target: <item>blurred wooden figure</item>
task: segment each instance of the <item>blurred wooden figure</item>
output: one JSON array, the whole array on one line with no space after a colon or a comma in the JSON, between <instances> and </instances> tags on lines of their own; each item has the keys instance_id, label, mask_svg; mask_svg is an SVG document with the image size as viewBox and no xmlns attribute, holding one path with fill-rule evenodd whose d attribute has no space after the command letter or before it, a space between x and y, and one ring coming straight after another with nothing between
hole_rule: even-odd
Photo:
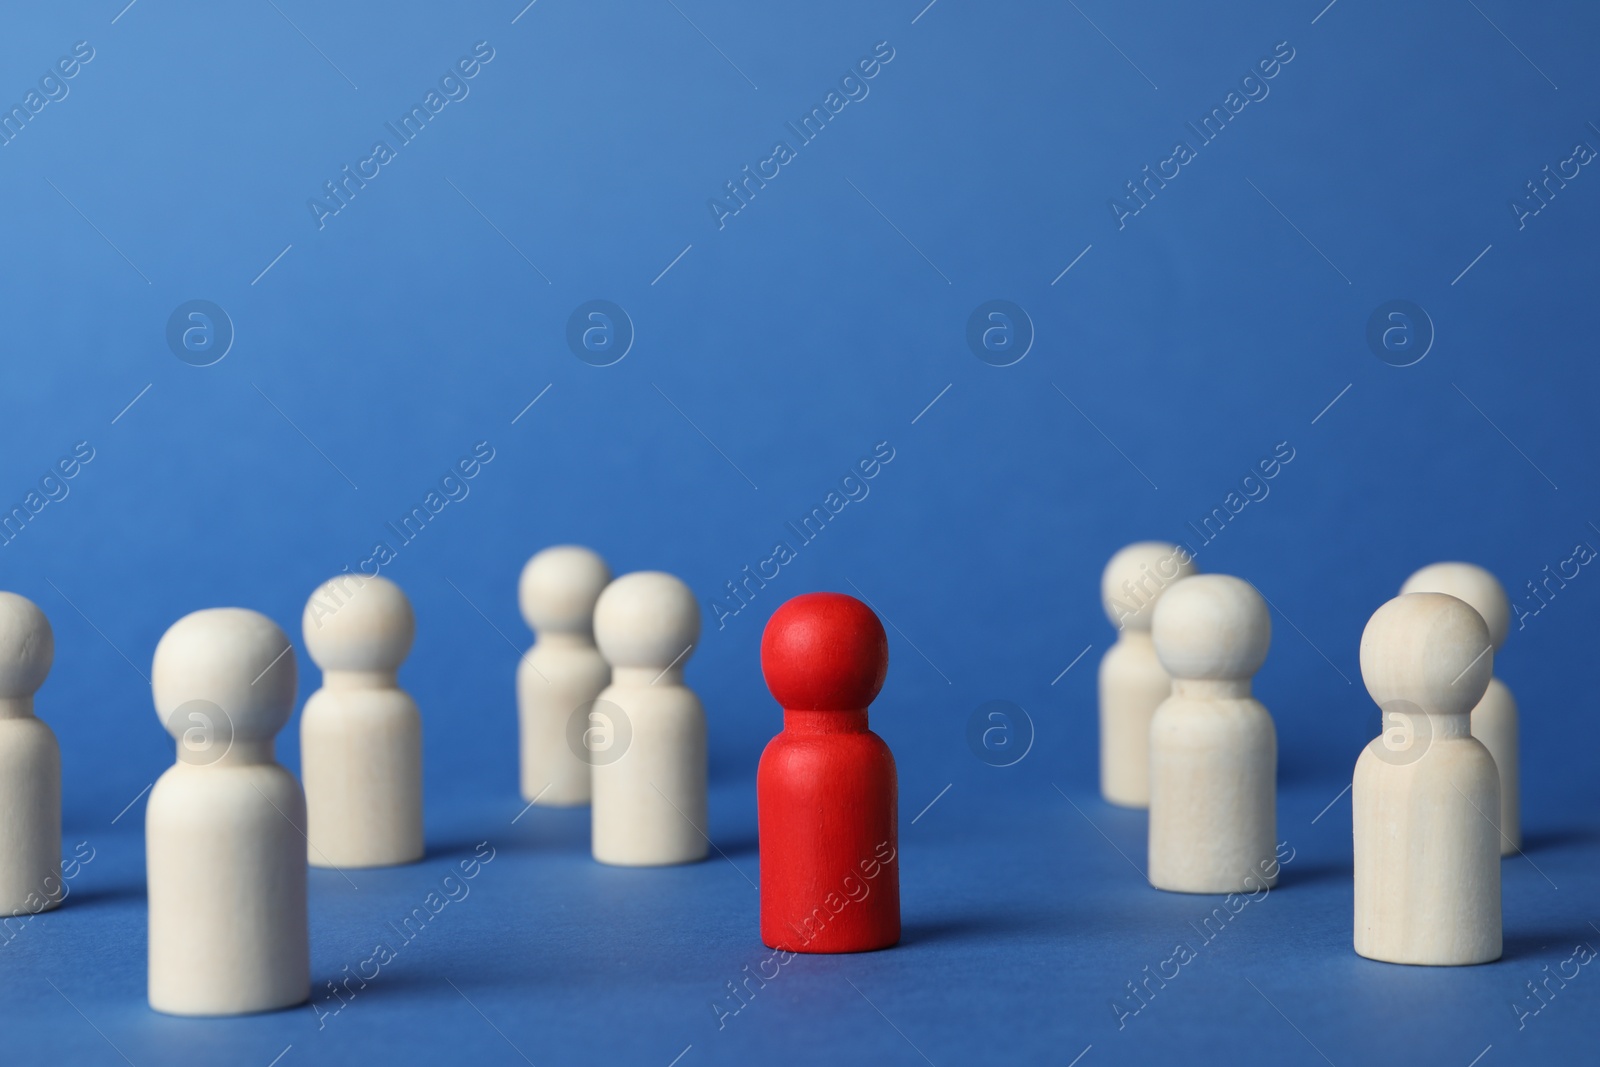
<instances>
[{"instance_id":1,"label":"blurred wooden figure","mask_svg":"<svg viewBox=\"0 0 1600 1067\"><path fill-rule=\"evenodd\" d=\"M1470 714L1471 734L1482 742L1496 762L1501 784L1500 830L1502 856L1519 852L1521 844L1520 816L1519 711L1510 689L1497 677L1491 677L1484 695ZM1400 593L1435 592L1451 595L1473 607L1486 622L1493 653L1497 657L1509 633L1510 605L1503 587L1491 572L1472 564L1451 562L1434 564L1417 571L1402 586Z\"/></svg>"},{"instance_id":2,"label":"blurred wooden figure","mask_svg":"<svg viewBox=\"0 0 1600 1067\"><path fill-rule=\"evenodd\" d=\"M0 917L41 912L57 907L65 895L60 862L61 822L61 777L59 747L52 729L34 715L34 695L43 684L53 663L53 631L47 618L33 602L17 594L0 591Z\"/></svg>"},{"instance_id":3,"label":"blurred wooden figure","mask_svg":"<svg viewBox=\"0 0 1600 1067\"><path fill-rule=\"evenodd\" d=\"M397 673L413 644L415 624L412 606L401 588L386 578L345 574L325 582L310 597L303 612L302 629L307 651L323 672L323 684L306 702L300 724L302 774L308 814L308 858L311 865L330 868L387 866L415 862L424 855L420 712L412 698L398 684Z\"/></svg>"},{"instance_id":4,"label":"blurred wooden figure","mask_svg":"<svg viewBox=\"0 0 1600 1067\"><path fill-rule=\"evenodd\" d=\"M1115 642L1102 658L1099 672L1100 781L1102 794L1108 802L1130 808L1148 808L1150 801L1149 764L1150 721L1158 705L1171 695L1171 679L1157 658L1150 634L1154 606L1165 589L1176 581L1198 572L1190 554L1180 546L1162 542L1137 542L1118 551L1105 566L1101 581L1102 602L1108 618L1119 631Z\"/></svg>"},{"instance_id":5,"label":"blurred wooden figure","mask_svg":"<svg viewBox=\"0 0 1600 1067\"><path fill-rule=\"evenodd\" d=\"M594 643L593 618L597 601L612 577L609 568L597 553L578 545L549 546L531 557L521 573L518 590L521 613L537 639L519 662L516 679L519 716L521 794L525 802L551 806L588 805L591 797L591 767L581 740L587 735L592 704L611 679L610 668Z\"/></svg>"}]
</instances>

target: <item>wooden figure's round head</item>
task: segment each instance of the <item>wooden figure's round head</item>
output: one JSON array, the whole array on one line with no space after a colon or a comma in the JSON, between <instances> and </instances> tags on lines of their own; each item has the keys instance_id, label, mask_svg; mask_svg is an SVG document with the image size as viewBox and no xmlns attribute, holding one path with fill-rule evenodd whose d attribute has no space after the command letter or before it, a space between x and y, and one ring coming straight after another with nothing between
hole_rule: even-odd
<instances>
[{"instance_id":1,"label":"wooden figure's round head","mask_svg":"<svg viewBox=\"0 0 1600 1067\"><path fill-rule=\"evenodd\" d=\"M612 579L610 569L599 555L586 547L574 545L559 545L544 549L530 558L521 572L518 591L521 612L528 626L537 633L547 632L591 635L597 601Z\"/></svg>"},{"instance_id":2,"label":"wooden figure's round head","mask_svg":"<svg viewBox=\"0 0 1600 1067\"><path fill-rule=\"evenodd\" d=\"M663 572L643 571L624 575L606 586L595 604L593 625L596 642L604 658L615 668L645 668L662 671L685 662L700 633L701 620L698 604L691 590L679 578Z\"/></svg>"},{"instance_id":3,"label":"wooden figure's round head","mask_svg":"<svg viewBox=\"0 0 1600 1067\"><path fill-rule=\"evenodd\" d=\"M1401 594L1420 592L1444 593L1463 601L1477 611L1487 626L1493 647L1497 651L1503 646L1509 631L1510 607L1507 595L1502 585L1491 572L1474 564L1459 562L1443 562L1426 566L1409 577L1400 590Z\"/></svg>"},{"instance_id":4,"label":"wooden figure's round head","mask_svg":"<svg viewBox=\"0 0 1600 1067\"><path fill-rule=\"evenodd\" d=\"M1251 584L1231 575L1211 574L1190 576L1164 592L1154 609L1152 631L1156 654L1164 669L1175 679L1208 680L1248 680L1264 662L1270 644L1271 623L1267 605Z\"/></svg>"},{"instance_id":5,"label":"wooden figure's round head","mask_svg":"<svg viewBox=\"0 0 1600 1067\"><path fill-rule=\"evenodd\" d=\"M761 665L766 684L778 703L787 710L840 711L866 709L882 688L889 663L886 633L876 614L863 602L844 594L819 592L800 595L786 602L772 615L764 630L761 647Z\"/></svg>"},{"instance_id":6,"label":"wooden figure's round head","mask_svg":"<svg viewBox=\"0 0 1600 1067\"><path fill-rule=\"evenodd\" d=\"M1365 685L1373 700L1383 708L1399 702L1408 703L1429 714L1468 714L1486 692L1493 671L1493 653L1488 626L1478 612L1463 600L1437 591L1405 593L1380 606L1364 628L1360 648L1360 664Z\"/></svg>"},{"instance_id":7,"label":"wooden figure's round head","mask_svg":"<svg viewBox=\"0 0 1600 1067\"><path fill-rule=\"evenodd\" d=\"M46 616L31 600L11 592L0 592L0 699L31 698L43 684L52 666L54 649L52 628Z\"/></svg>"},{"instance_id":8,"label":"wooden figure's round head","mask_svg":"<svg viewBox=\"0 0 1600 1067\"><path fill-rule=\"evenodd\" d=\"M1145 541L1128 545L1114 554L1102 573L1101 591L1104 610L1115 627L1138 632L1150 632L1154 607L1168 586L1181 579L1197 574L1198 570L1190 553L1182 547L1167 542Z\"/></svg>"},{"instance_id":9,"label":"wooden figure's round head","mask_svg":"<svg viewBox=\"0 0 1600 1067\"><path fill-rule=\"evenodd\" d=\"M166 729L181 743L180 755L190 747L195 735L193 724L203 719L205 729L227 737L229 743L271 741L288 721L295 703L297 676L295 655L285 634L272 620L255 611L238 608L216 608L193 612L174 623L159 641L153 658L151 680L155 707ZM208 732L205 751L213 750Z\"/></svg>"},{"instance_id":10,"label":"wooden figure's round head","mask_svg":"<svg viewBox=\"0 0 1600 1067\"><path fill-rule=\"evenodd\" d=\"M415 632L415 619L411 603L399 586L386 578L343 574L319 586L310 597L302 615L302 632L310 658L325 671L396 672L411 650Z\"/></svg>"}]
</instances>

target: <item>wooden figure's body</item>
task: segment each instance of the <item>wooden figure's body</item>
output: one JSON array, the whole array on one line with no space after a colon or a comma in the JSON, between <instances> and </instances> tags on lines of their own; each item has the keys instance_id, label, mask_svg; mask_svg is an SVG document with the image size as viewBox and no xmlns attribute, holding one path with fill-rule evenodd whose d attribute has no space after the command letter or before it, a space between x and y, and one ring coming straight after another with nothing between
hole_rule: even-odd
<instances>
[{"instance_id":1,"label":"wooden figure's body","mask_svg":"<svg viewBox=\"0 0 1600 1067\"><path fill-rule=\"evenodd\" d=\"M1496 677L1491 677L1486 692L1471 713L1471 733L1484 745L1494 759L1500 779L1500 853L1505 856L1521 850L1519 721L1517 704L1508 687ZM1503 587L1490 571L1473 564L1457 562L1431 564L1414 573L1402 586L1401 593L1436 592L1454 596L1472 607L1484 619L1494 653L1497 657L1509 634L1510 604Z\"/></svg>"},{"instance_id":2,"label":"wooden figure's body","mask_svg":"<svg viewBox=\"0 0 1600 1067\"><path fill-rule=\"evenodd\" d=\"M1270 618L1261 597L1248 582L1227 575L1199 575L1182 581L1165 594L1154 610L1153 639L1163 666L1173 678L1173 693L1154 713L1150 742L1151 789L1147 877L1155 888L1188 893L1254 892L1274 884L1277 873L1275 804L1276 736L1270 714L1251 695L1251 678L1264 661L1270 642Z\"/></svg>"},{"instance_id":3,"label":"wooden figure's body","mask_svg":"<svg viewBox=\"0 0 1600 1067\"><path fill-rule=\"evenodd\" d=\"M1149 747L1151 723L1156 709L1171 694L1172 680L1159 663L1149 632L1125 630L1102 658L1098 676L1100 747L1100 779L1102 795L1108 802L1130 808L1147 808L1150 801Z\"/></svg>"},{"instance_id":4,"label":"wooden figure's body","mask_svg":"<svg viewBox=\"0 0 1600 1067\"><path fill-rule=\"evenodd\" d=\"M695 862L707 856L707 741L705 713L697 696L683 684L681 670L615 668L613 682L599 696L594 714L604 718L612 714L608 708L620 708L627 721L627 750L613 762L596 762L593 767L593 856L602 863L624 866L654 866ZM621 732L614 721L608 729Z\"/></svg>"},{"instance_id":5,"label":"wooden figure's body","mask_svg":"<svg viewBox=\"0 0 1600 1067\"><path fill-rule=\"evenodd\" d=\"M343 576L323 584L310 597L303 616L303 635L312 658L323 670L323 685L307 700L300 723L301 761L307 812L306 852L310 865L338 869L414 863L424 855L421 719L416 703L398 684L397 671L412 646L415 625L412 609L404 593L389 579Z\"/></svg>"},{"instance_id":6,"label":"wooden figure's body","mask_svg":"<svg viewBox=\"0 0 1600 1067\"><path fill-rule=\"evenodd\" d=\"M1101 660L1098 678L1101 793L1108 802L1129 808L1147 808L1150 802L1150 727L1156 708L1171 694L1171 678L1159 661L1149 632L1155 604L1167 585L1198 572L1191 557L1182 547L1160 542L1137 542L1115 553L1102 574L1102 602L1108 617L1118 631L1117 639Z\"/></svg>"},{"instance_id":7,"label":"wooden figure's body","mask_svg":"<svg viewBox=\"0 0 1600 1067\"><path fill-rule=\"evenodd\" d=\"M543 634L519 663L517 677L521 763L521 792L524 800L546 806L580 806L591 802L591 766L571 748L569 730L571 717L593 702L611 681L611 669L592 642L562 634Z\"/></svg>"},{"instance_id":8,"label":"wooden figure's body","mask_svg":"<svg viewBox=\"0 0 1600 1067\"><path fill-rule=\"evenodd\" d=\"M1383 712L1384 731L1359 756L1352 784L1354 863L1353 944L1358 955L1393 963L1436 965L1476 964L1500 958L1502 947L1498 769L1485 746L1471 735L1470 710L1484 693L1492 673L1488 628L1480 615L1463 601L1442 593L1416 591L1387 602L1370 619L1361 642L1361 668L1369 692Z\"/></svg>"},{"instance_id":9,"label":"wooden figure's body","mask_svg":"<svg viewBox=\"0 0 1600 1067\"><path fill-rule=\"evenodd\" d=\"M1503 856L1520 852L1522 840L1520 817L1520 766L1519 717L1517 704L1508 687L1497 677L1492 677L1483 697L1470 714L1471 734L1485 746L1495 763L1500 781L1500 851Z\"/></svg>"},{"instance_id":10,"label":"wooden figure's body","mask_svg":"<svg viewBox=\"0 0 1600 1067\"><path fill-rule=\"evenodd\" d=\"M784 709L784 728L763 751L757 778L760 855L761 938L770 947L794 952L837 953L874 950L897 944L901 934L897 824L897 775L888 746L868 728L868 706L881 687L887 670L887 643L880 622L866 605L841 594L817 593L800 596L784 604L770 620L763 637L762 666L769 687Z\"/></svg>"},{"instance_id":11,"label":"wooden figure's body","mask_svg":"<svg viewBox=\"0 0 1600 1067\"><path fill-rule=\"evenodd\" d=\"M173 625L158 643L152 669L152 694L163 724L177 742L177 761L152 788L145 815L149 920L149 1001L158 1012L193 1016L229 1015L272 1010L305 1002L310 992L305 800L297 780L274 760L274 738L292 713L296 684L295 657L283 632L266 617L240 608L193 612Z\"/></svg>"},{"instance_id":12,"label":"wooden figure's body","mask_svg":"<svg viewBox=\"0 0 1600 1067\"><path fill-rule=\"evenodd\" d=\"M154 1009L168 1014L198 1016L245 1014L295 1005L306 1001L310 990L304 797L292 774L275 762L270 746L252 751L238 741L223 761L203 767L178 763L161 776L150 793L146 812L147 888L149 903L149 1001Z\"/></svg>"},{"instance_id":13,"label":"wooden figure's body","mask_svg":"<svg viewBox=\"0 0 1600 1067\"><path fill-rule=\"evenodd\" d=\"M1446 717L1440 717L1427 752L1411 764L1393 765L1374 750L1383 748L1383 738L1373 739L1357 761L1352 786L1354 862L1354 948L1361 956L1393 963L1439 965L1471 964L1496 960L1502 954L1500 852L1497 827L1485 814L1499 810L1498 773L1487 749L1467 732L1466 716L1459 716L1458 735L1440 736Z\"/></svg>"},{"instance_id":14,"label":"wooden figure's body","mask_svg":"<svg viewBox=\"0 0 1600 1067\"><path fill-rule=\"evenodd\" d=\"M59 747L52 729L34 715L35 694L47 677L53 660L53 633L47 618L30 600L12 593L0 592L0 918L21 914L34 914L57 907L65 895L60 862L61 820L61 777Z\"/></svg>"},{"instance_id":15,"label":"wooden figure's body","mask_svg":"<svg viewBox=\"0 0 1600 1067\"><path fill-rule=\"evenodd\" d=\"M596 642L612 668L612 683L601 692L590 712L591 732L604 735L604 745L592 747L592 853L598 862L621 866L654 866L697 862L708 854L706 715L698 698L684 683L683 665L699 636L699 608L690 590L678 578L659 572L635 572L610 583L595 605Z\"/></svg>"},{"instance_id":16,"label":"wooden figure's body","mask_svg":"<svg viewBox=\"0 0 1600 1067\"><path fill-rule=\"evenodd\" d=\"M301 761L308 815L307 857L312 866L343 869L404 864L420 860L424 853L421 733L421 714L411 697L392 682L381 687L352 683L339 672L326 672L323 686L308 699L301 717Z\"/></svg>"},{"instance_id":17,"label":"wooden figure's body","mask_svg":"<svg viewBox=\"0 0 1600 1067\"><path fill-rule=\"evenodd\" d=\"M592 630L595 604L612 575L598 554L580 546L562 545L541 550L526 563L519 584L519 602L523 616L536 635L535 643L519 662L516 678L519 720L521 794L525 801L547 806L576 806L590 803L591 796L591 766L582 749L575 749L572 741L574 716L585 717L596 698L611 680L611 669L595 645Z\"/></svg>"},{"instance_id":18,"label":"wooden figure's body","mask_svg":"<svg viewBox=\"0 0 1600 1067\"><path fill-rule=\"evenodd\" d=\"M1158 888L1189 893L1253 892L1275 884L1275 797L1276 741L1274 724L1266 708L1250 695L1250 682L1208 682L1175 679L1173 695L1159 707L1152 724L1151 747L1152 796L1149 829L1149 881Z\"/></svg>"}]
</instances>

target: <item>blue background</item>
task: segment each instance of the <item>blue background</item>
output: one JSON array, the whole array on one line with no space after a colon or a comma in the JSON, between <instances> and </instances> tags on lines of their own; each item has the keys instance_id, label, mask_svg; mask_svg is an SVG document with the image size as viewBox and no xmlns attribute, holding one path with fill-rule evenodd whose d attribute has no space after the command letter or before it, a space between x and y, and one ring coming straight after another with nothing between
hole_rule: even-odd
<instances>
[{"instance_id":1,"label":"blue background","mask_svg":"<svg viewBox=\"0 0 1600 1067\"><path fill-rule=\"evenodd\" d=\"M1592 631L1600 581L1584 570L1513 634L1496 665L1522 704L1527 855L1504 862L1505 959L1467 970L1399 968L1356 958L1350 943L1349 773L1379 719L1360 683L1356 648L1366 617L1420 564L1459 557L1489 566L1519 601L1582 540L1597 544L1592 286L1600 181L1587 166L1520 228L1510 202L1582 140L1600 147L1591 8L1448 0L1394 10L1368 3L807 4L777 13L719 0L321 6L277 0L235 6L116 0L7 12L0 35L0 98L9 108L81 39L95 56L0 152L5 343L0 370L0 499L11 507L79 440L96 456L0 553L0 585L32 597L53 619L58 655L37 707L63 742L66 842L93 848L67 903L0 947L9 1058L91 1064L417 1062L508 1063L1052 1062L1521 1063L1589 1055L1600 980L1583 969L1535 1016L1527 988L1599 935ZM496 457L383 571L405 587L419 615L416 649L400 677L424 709L429 859L411 868L311 875L313 982L337 978L482 840L496 851L470 889L335 1017L304 1009L217 1022L163 1018L145 1005L142 791L173 759L144 678L163 629L202 606L249 605L298 634L301 606L315 584L360 560L480 440ZM1275 644L1256 685L1280 732L1280 836L1295 850L1278 890L1241 913L1135 1016L1110 1007L1219 901L1154 892L1142 880L1145 818L1097 798L1094 669L1113 635L1097 599L1100 568L1117 546L1150 536L1189 539L1203 569L1248 577L1274 604ZM564 540L594 545L618 572L657 567L683 576L705 605L706 631L687 668L710 716L714 856L703 865L656 871L606 870L587 858L587 813L522 809L515 783L516 575L533 550ZM757 670L760 628L783 599L816 588L861 594L890 622L891 670L872 719L899 759L905 941L892 952L797 959L720 1027L712 1002L768 955L757 938L754 765L781 718ZM481 40L495 51L468 88L320 229L308 203ZM855 501L720 630L711 605L880 440L896 455ZM895 58L722 229L707 204L884 40ZM1121 229L1109 204L1282 41L1294 59ZM1037 736L1014 767L986 766L965 740L972 710L997 698L1026 708ZM967 347L967 316L992 298L1025 308L1037 338L1020 363L992 367ZM625 359L597 369L567 347L567 317L595 298L623 306L637 335ZM237 336L224 360L198 369L168 349L167 318L193 298L222 306ZM1367 346L1367 318L1394 298L1423 306L1437 334L1424 360L1395 368ZM1296 458L1207 546L1188 530L1282 441ZM281 759L298 768L297 720L282 734ZM301 653L301 698L317 674Z\"/></svg>"}]
</instances>

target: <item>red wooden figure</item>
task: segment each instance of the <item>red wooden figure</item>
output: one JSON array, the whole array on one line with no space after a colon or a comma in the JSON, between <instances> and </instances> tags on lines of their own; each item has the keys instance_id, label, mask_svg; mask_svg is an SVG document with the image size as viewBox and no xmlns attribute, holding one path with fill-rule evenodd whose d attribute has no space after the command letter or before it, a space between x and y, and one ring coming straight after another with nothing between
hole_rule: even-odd
<instances>
[{"instance_id":1,"label":"red wooden figure","mask_svg":"<svg viewBox=\"0 0 1600 1067\"><path fill-rule=\"evenodd\" d=\"M758 770L761 936L767 946L792 952L839 953L879 949L896 944L901 935L897 841L897 777L892 754L882 739L868 729L868 706L883 686L888 663L886 633L873 611L852 596L812 592L787 601L770 618L762 638L762 668L769 690L784 710L784 729L766 746Z\"/></svg>"}]
</instances>

